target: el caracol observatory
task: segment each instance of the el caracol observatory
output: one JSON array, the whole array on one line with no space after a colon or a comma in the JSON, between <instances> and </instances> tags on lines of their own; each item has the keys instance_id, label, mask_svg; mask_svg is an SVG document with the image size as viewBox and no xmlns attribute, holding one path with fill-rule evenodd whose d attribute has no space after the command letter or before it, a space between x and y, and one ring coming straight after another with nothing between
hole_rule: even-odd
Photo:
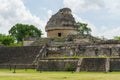
<instances>
[{"instance_id":1,"label":"el caracol observatory","mask_svg":"<svg viewBox=\"0 0 120 80\"><path fill-rule=\"evenodd\" d=\"M56 14L52 15L52 16L47 23L46 28L45 26L46 33L47 31L47 36L48 38L59 37L65 37L69 35L73 35L77 34L77 27L75 26L76 22L72 14L72 13L71 9L67 8L62 8L64 9L60 9Z\"/></svg>"}]
</instances>

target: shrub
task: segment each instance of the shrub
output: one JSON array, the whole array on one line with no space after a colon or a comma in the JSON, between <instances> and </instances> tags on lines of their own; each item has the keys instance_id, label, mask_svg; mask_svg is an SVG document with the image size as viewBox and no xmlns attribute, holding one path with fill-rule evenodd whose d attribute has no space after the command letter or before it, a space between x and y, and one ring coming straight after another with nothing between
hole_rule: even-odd
<instances>
[{"instance_id":1,"label":"shrub","mask_svg":"<svg viewBox=\"0 0 120 80\"><path fill-rule=\"evenodd\" d=\"M74 69L73 65L69 64L66 64L65 66L65 70L68 71L74 71Z\"/></svg>"}]
</instances>

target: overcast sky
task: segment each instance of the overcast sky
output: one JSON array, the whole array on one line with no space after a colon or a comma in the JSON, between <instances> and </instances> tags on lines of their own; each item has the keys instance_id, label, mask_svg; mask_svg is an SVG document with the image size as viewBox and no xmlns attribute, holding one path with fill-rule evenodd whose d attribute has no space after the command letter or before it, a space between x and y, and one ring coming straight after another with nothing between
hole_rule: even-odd
<instances>
[{"instance_id":1,"label":"overcast sky","mask_svg":"<svg viewBox=\"0 0 120 80\"><path fill-rule=\"evenodd\" d=\"M92 30L92 35L101 37L103 36L107 38L112 38L115 36L116 36L120 35L120 0L0 0L0 33L7 34L10 28L17 23L31 24L34 25L40 29L41 29L44 34L43 36L46 36L45 29L44 29L47 22L51 16L51 15L55 14L58 10L62 8L67 7L72 9L72 12L76 20L76 21L83 22L87 23L88 25Z\"/></svg>"}]
</instances>

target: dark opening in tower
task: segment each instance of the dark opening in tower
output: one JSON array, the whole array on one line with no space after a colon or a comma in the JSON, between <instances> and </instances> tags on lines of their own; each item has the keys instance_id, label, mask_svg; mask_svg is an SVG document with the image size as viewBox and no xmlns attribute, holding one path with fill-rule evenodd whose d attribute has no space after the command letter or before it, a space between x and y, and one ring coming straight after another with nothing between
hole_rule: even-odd
<instances>
[{"instance_id":1,"label":"dark opening in tower","mask_svg":"<svg viewBox=\"0 0 120 80\"><path fill-rule=\"evenodd\" d=\"M61 33L58 33L58 37L61 37Z\"/></svg>"}]
</instances>

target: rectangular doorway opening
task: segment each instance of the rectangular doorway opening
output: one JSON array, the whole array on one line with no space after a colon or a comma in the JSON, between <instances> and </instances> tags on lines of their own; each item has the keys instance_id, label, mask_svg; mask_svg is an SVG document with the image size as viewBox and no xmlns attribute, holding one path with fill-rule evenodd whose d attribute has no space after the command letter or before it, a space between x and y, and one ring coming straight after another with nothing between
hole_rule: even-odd
<instances>
[{"instance_id":1,"label":"rectangular doorway opening","mask_svg":"<svg viewBox=\"0 0 120 80\"><path fill-rule=\"evenodd\" d=\"M61 33L58 33L58 37L61 37Z\"/></svg>"}]
</instances>

